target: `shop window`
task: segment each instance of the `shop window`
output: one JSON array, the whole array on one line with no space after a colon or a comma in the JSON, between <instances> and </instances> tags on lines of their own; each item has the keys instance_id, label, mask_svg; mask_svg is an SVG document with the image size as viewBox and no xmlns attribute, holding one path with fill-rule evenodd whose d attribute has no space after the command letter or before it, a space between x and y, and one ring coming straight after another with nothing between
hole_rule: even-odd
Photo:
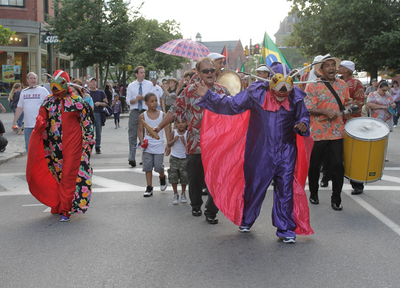
<instances>
[{"instance_id":1,"label":"shop window","mask_svg":"<svg viewBox=\"0 0 400 288\"><path fill-rule=\"evenodd\" d=\"M12 43L7 46L8 47L28 47L28 36L26 35L13 35L10 39ZM1 1L3 0L0 0Z\"/></svg>"},{"instance_id":2,"label":"shop window","mask_svg":"<svg viewBox=\"0 0 400 288\"><path fill-rule=\"evenodd\" d=\"M5 6L16 7L20 7L24 8L25 6L25 0L0 0L0 6Z\"/></svg>"}]
</instances>

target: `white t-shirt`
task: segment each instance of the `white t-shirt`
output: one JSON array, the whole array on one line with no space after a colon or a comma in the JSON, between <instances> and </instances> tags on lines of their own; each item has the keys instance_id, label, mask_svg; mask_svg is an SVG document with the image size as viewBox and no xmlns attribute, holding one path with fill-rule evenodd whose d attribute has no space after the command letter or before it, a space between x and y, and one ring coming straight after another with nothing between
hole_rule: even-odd
<instances>
[{"instance_id":1,"label":"white t-shirt","mask_svg":"<svg viewBox=\"0 0 400 288\"><path fill-rule=\"evenodd\" d=\"M144 139L148 139L148 146L145 150L145 152L152 154L164 154L164 129L161 129L158 133L161 139L157 140L150 135L148 133L146 129L145 131L145 135ZM159 112L159 116L158 118L154 120L150 119L147 115L147 111L145 111L144 114L144 119L146 123L150 125L150 127L154 127L159 125L163 118L163 112L161 111Z\"/></svg>"},{"instance_id":2,"label":"white t-shirt","mask_svg":"<svg viewBox=\"0 0 400 288\"><path fill-rule=\"evenodd\" d=\"M29 128L34 128L36 123L36 118L38 115L40 107L46 97L50 93L45 88L38 86L34 88L27 88L22 91L20 95L19 101L16 107L22 108L24 112L24 127Z\"/></svg>"},{"instance_id":3,"label":"white t-shirt","mask_svg":"<svg viewBox=\"0 0 400 288\"><path fill-rule=\"evenodd\" d=\"M181 139L178 139L174 144L171 149L171 155L177 158L184 159L186 158L185 148L186 148L184 144L182 143ZM176 129L172 132L174 133L174 137L178 136L182 136L178 133L178 130ZM186 143L187 135L187 131L183 134L185 141Z\"/></svg>"}]
</instances>

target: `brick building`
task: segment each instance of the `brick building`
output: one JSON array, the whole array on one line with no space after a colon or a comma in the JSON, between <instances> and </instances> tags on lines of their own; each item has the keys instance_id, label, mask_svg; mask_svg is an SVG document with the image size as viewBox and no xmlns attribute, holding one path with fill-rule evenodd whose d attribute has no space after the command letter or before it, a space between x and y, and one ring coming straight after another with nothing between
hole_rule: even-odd
<instances>
[{"instance_id":1,"label":"brick building","mask_svg":"<svg viewBox=\"0 0 400 288\"><path fill-rule=\"evenodd\" d=\"M43 44L44 40L48 32L45 28L47 15L54 16L53 4L53 0L0 0L0 25L10 29L16 32L12 37L12 44L5 46L0 46L0 80L13 84L12 82L20 81L25 84L26 82L26 74L31 71L35 72L36 74L40 75L44 72L51 73L58 69L62 69L71 74L71 62L69 57L60 53L54 48L52 44ZM14 78L10 79L4 79L3 74L3 69L9 70L13 68L10 66L14 66ZM45 78L40 77L39 82L45 80Z\"/></svg>"}]
</instances>

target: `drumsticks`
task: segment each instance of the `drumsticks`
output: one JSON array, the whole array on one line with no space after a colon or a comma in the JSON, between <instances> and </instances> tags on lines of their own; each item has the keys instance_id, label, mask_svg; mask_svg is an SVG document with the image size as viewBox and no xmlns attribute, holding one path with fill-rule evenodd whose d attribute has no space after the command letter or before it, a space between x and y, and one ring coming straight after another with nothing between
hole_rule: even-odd
<instances>
[{"instance_id":1,"label":"drumsticks","mask_svg":"<svg viewBox=\"0 0 400 288\"><path fill-rule=\"evenodd\" d=\"M157 132L155 132L151 126L146 123L144 119L142 119L142 122L145 128L151 136L155 138L157 140L161 139L160 138Z\"/></svg>"}]
</instances>

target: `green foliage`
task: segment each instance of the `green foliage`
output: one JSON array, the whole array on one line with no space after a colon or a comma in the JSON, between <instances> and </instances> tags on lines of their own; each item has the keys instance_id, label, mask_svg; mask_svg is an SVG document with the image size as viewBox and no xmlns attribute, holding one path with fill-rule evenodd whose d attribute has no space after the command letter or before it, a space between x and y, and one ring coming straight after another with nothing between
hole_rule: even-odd
<instances>
[{"instance_id":1,"label":"green foliage","mask_svg":"<svg viewBox=\"0 0 400 288\"><path fill-rule=\"evenodd\" d=\"M102 67L104 63L107 70L110 65L120 64L124 59L126 52L129 48L135 35L134 25L129 14L128 4L121 0L59 0L54 8L58 13L57 17L48 19L48 22L53 33L58 36L60 42L56 45L60 51L72 57L76 67L89 67L98 64Z\"/></svg>"},{"instance_id":2,"label":"green foliage","mask_svg":"<svg viewBox=\"0 0 400 288\"><path fill-rule=\"evenodd\" d=\"M303 56L310 57L330 53L342 59L354 61L358 70L364 69L371 72L372 77L376 76L377 70L384 66L388 66L393 69L400 67L400 52L398 48L400 41L400 34L399 1L381 0L359 0L355 1L341 0L290 0L293 4L291 13L296 13L301 22L294 25L294 30L287 45L298 47Z\"/></svg>"},{"instance_id":3,"label":"green foliage","mask_svg":"<svg viewBox=\"0 0 400 288\"><path fill-rule=\"evenodd\" d=\"M303 68L304 63L305 63L308 61L306 57L303 57L300 53L297 48L293 47L288 47L286 48L279 48L282 53L293 68Z\"/></svg>"},{"instance_id":4,"label":"green foliage","mask_svg":"<svg viewBox=\"0 0 400 288\"><path fill-rule=\"evenodd\" d=\"M1 46L5 46L10 44L13 42L10 39L10 37L14 35L16 33L8 28L4 28L4 26L0 25L0 44Z\"/></svg>"},{"instance_id":5,"label":"green foliage","mask_svg":"<svg viewBox=\"0 0 400 288\"><path fill-rule=\"evenodd\" d=\"M154 19L149 20L144 18L140 18L135 21L135 29L137 32L137 37L132 44L127 56L127 61L133 68L140 65L146 67L146 74L150 71L157 71L159 74L162 70L166 75L172 73L174 70L182 68L181 63L185 63L188 59L181 57L168 55L160 52L154 51L155 49L173 39L180 39L183 37L179 32L179 24L174 20L170 20L160 23ZM126 75L131 76L134 72L128 70Z\"/></svg>"}]
</instances>

